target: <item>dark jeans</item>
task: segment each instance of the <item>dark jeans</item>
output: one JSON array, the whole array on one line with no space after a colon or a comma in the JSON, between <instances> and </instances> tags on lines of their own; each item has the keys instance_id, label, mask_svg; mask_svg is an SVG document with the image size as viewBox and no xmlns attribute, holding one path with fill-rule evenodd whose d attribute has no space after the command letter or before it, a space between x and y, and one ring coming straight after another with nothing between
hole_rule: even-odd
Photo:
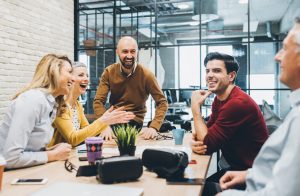
<instances>
[{"instance_id":1,"label":"dark jeans","mask_svg":"<svg viewBox=\"0 0 300 196\"><path fill-rule=\"evenodd\" d=\"M222 176L229 170L227 169L221 169L221 170L212 175L207 178L205 183L203 191L202 196L213 196L217 194L219 192L221 192L221 189L219 185L219 181Z\"/></svg>"},{"instance_id":2,"label":"dark jeans","mask_svg":"<svg viewBox=\"0 0 300 196\"><path fill-rule=\"evenodd\" d=\"M219 183L211 182L205 182L204 188L202 194L202 196L214 196L218 193L222 191L220 187Z\"/></svg>"},{"instance_id":3,"label":"dark jeans","mask_svg":"<svg viewBox=\"0 0 300 196\"><path fill-rule=\"evenodd\" d=\"M232 170L229 168L227 169L222 169L209 177L206 180L203 191L202 196L214 196L218 193L222 191L220 187L219 182L220 179L226 172ZM245 185L241 185L234 187L234 189L243 190L245 190Z\"/></svg>"}]
</instances>

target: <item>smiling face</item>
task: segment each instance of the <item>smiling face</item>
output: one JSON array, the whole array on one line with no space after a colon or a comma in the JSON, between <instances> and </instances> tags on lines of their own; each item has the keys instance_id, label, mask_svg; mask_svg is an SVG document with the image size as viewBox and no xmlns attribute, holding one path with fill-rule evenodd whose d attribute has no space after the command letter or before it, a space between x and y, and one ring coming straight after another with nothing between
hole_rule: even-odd
<instances>
[{"instance_id":1,"label":"smiling face","mask_svg":"<svg viewBox=\"0 0 300 196\"><path fill-rule=\"evenodd\" d=\"M59 74L58 84L59 87L54 93L55 96L66 95L68 94L73 83L73 77L71 73L72 73L72 68L69 62L65 61L63 61L63 63L60 69Z\"/></svg>"},{"instance_id":2,"label":"smiling face","mask_svg":"<svg viewBox=\"0 0 300 196\"><path fill-rule=\"evenodd\" d=\"M89 80L88 76L87 69L86 67L75 67L72 72L73 78L74 79L73 94L80 95L85 93L88 86Z\"/></svg>"},{"instance_id":3,"label":"smiling face","mask_svg":"<svg viewBox=\"0 0 300 196\"><path fill-rule=\"evenodd\" d=\"M225 67L225 63L221 60L211 60L210 62L209 60L206 66L206 79L208 90L214 93L218 96L224 94L229 85L233 85L233 81L236 75L235 71L228 73Z\"/></svg>"},{"instance_id":4,"label":"smiling face","mask_svg":"<svg viewBox=\"0 0 300 196\"><path fill-rule=\"evenodd\" d=\"M280 62L281 73L280 76L280 81L289 87L293 90L300 88L300 84L299 80L300 76L300 45L295 41L296 37L299 36L300 38L300 24L296 24L291 30L283 42L283 48L276 54L275 59L276 61Z\"/></svg>"},{"instance_id":5,"label":"smiling face","mask_svg":"<svg viewBox=\"0 0 300 196\"><path fill-rule=\"evenodd\" d=\"M117 53L119 57L123 69L126 69L123 71L132 71L133 68L137 58L137 51L138 49L136 41L133 38L129 37L123 37L119 42L117 48Z\"/></svg>"}]
</instances>

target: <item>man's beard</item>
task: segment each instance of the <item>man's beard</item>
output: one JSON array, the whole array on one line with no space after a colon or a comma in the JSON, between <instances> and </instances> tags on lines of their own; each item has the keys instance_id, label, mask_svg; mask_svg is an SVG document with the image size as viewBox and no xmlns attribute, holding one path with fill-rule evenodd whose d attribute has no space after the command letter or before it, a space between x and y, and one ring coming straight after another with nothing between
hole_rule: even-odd
<instances>
[{"instance_id":1,"label":"man's beard","mask_svg":"<svg viewBox=\"0 0 300 196\"><path fill-rule=\"evenodd\" d=\"M208 90L217 95L223 94L225 92L229 85L225 85L225 84L219 81L213 86L215 87L209 87L208 85Z\"/></svg>"},{"instance_id":2,"label":"man's beard","mask_svg":"<svg viewBox=\"0 0 300 196\"><path fill-rule=\"evenodd\" d=\"M130 58L131 62L127 62L125 61L130 59L127 59L126 57L122 60L120 59L122 66L127 69L131 69L134 65L135 63L135 59L133 56L131 59Z\"/></svg>"}]
</instances>

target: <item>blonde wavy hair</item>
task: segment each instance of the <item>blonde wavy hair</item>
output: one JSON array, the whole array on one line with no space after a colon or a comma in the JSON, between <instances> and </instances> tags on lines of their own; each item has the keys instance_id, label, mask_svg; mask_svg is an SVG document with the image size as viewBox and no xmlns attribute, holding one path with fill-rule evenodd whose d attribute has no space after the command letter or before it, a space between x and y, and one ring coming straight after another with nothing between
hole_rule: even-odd
<instances>
[{"instance_id":1,"label":"blonde wavy hair","mask_svg":"<svg viewBox=\"0 0 300 196\"><path fill-rule=\"evenodd\" d=\"M59 77L61 68L64 62L67 61L72 66L71 60L66 56L62 56L53 54L46 54L40 61L36 67L34 75L31 82L15 94L12 99L16 99L19 95L31 89L34 89L39 88L45 91L46 92L51 94L56 91L59 87ZM59 105L59 109L65 104L63 95L59 95L61 96L56 97L56 101Z\"/></svg>"}]
</instances>

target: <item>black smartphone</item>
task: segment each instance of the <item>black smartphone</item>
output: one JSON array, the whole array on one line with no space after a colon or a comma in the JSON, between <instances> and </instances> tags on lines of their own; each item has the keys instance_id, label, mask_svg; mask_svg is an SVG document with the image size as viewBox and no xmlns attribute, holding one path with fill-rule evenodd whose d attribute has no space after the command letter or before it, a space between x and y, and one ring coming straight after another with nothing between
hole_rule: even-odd
<instances>
[{"instance_id":1,"label":"black smartphone","mask_svg":"<svg viewBox=\"0 0 300 196\"><path fill-rule=\"evenodd\" d=\"M87 157L79 157L79 161L88 161ZM104 158L98 158L95 160L100 160Z\"/></svg>"},{"instance_id":2,"label":"black smartphone","mask_svg":"<svg viewBox=\"0 0 300 196\"><path fill-rule=\"evenodd\" d=\"M42 179L15 179L10 183L14 185L23 184L29 184L27 185L34 184L43 184L47 183L48 179L44 178Z\"/></svg>"},{"instance_id":3,"label":"black smartphone","mask_svg":"<svg viewBox=\"0 0 300 196\"><path fill-rule=\"evenodd\" d=\"M167 184L170 185L203 185L205 181L204 179L200 178L173 178L169 179L166 179Z\"/></svg>"},{"instance_id":4,"label":"black smartphone","mask_svg":"<svg viewBox=\"0 0 300 196\"><path fill-rule=\"evenodd\" d=\"M87 157L79 157L79 161L87 161Z\"/></svg>"}]
</instances>

